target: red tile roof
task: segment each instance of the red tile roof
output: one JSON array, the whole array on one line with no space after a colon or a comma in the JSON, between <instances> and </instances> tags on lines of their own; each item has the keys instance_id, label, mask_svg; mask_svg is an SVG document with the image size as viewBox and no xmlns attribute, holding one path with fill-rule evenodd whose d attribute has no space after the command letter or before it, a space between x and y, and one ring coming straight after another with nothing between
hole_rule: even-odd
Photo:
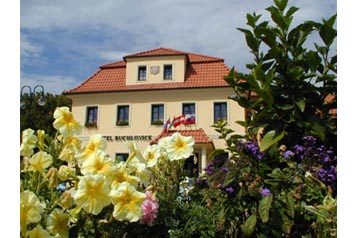
<instances>
[{"instance_id":1,"label":"red tile roof","mask_svg":"<svg viewBox=\"0 0 358 238\"><path fill-rule=\"evenodd\" d=\"M213 148L214 147L213 142L214 141L210 138L209 137L202 128L198 128L200 129L184 130L168 130L167 132L163 131L155 138L150 142L150 144L154 144L158 143L160 139L170 136L175 133L178 132L183 136L191 136L194 138L195 144L212 144Z\"/></svg>"},{"instance_id":2,"label":"red tile roof","mask_svg":"<svg viewBox=\"0 0 358 238\"><path fill-rule=\"evenodd\" d=\"M65 92L65 94L92 93L106 92L127 91L158 90L194 88L227 87L230 87L223 78L229 73L230 69L224 64L224 59L220 58L185 52L177 50L165 48L160 48L129 55L124 57L124 60L100 66L99 70L78 86ZM163 56L165 55L187 55L189 62L186 71L184 82L143 84L137 85L125 85L126 77L126 58L156 56Z\"/></svg>"}]
</instances>

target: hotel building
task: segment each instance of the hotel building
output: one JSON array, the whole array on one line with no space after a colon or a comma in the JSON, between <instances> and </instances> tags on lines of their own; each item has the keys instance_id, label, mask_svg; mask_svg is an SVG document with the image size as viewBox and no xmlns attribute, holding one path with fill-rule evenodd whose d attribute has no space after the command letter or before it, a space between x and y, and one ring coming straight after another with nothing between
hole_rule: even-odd
<instances>
[{"instance_id":1,"label":"hotel building","mask_svg":"<svg viewBox=\"0 0 358 238\"><path fill-rule=\"evenodd\" d=\"M72 100L72 111L76 119L85 126L80 137L86 144L92 134L99 133L107 139L107 154L113 158L124 160L128 157L129 152L125 142L127 140L134 141L142 153L149 144L157 143L159 139L171 135L177 131L186 136L193 136L195 141L193 158L188 159L188 166L196 171L201 171L206 167L210 153L217 148L225 148L225 141L219 138L219 133L211 126L218 120L227 120L229 128L233 129L236 133L244 134L244 128L234 122L244 119L244 109L228 97L234 94L233 89L223 80L230 70L222 58L215 57L166 48L158 48L143 52L127 55L120 61L103 65L91 76L75 88L65 91L65 95ZM162 129L169 119L171 123L175 117L191 115L194 120L189 125L180 124L175 127L168 125L168 130Z\"/></svg>"}]
</instances>

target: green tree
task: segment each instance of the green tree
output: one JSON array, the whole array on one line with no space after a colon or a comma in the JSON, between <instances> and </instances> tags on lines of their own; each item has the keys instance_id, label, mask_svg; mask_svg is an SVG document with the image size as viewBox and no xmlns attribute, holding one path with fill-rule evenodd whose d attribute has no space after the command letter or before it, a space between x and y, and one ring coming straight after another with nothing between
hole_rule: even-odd
<instances>
[{"instance_id":1,"label":"green tree","mask_svg":"<svg viewBox=\"0 0 358 238\"><path fill-rule=\"evenodd\" d=\"M246 129L248 139L254 140L261 127L267 135L262 150L266 149L279 140L288 146L296 144L297 140L306 135L311 135L319 138L326 146L336 148L336 132L337 127L336 116L331 113L337 106L337 83L336 79L337 67L337 55L331 53L331 48L335 41L337 33L335 28L336 14L321 23L310 21L306 21L296 26L292 26L293 15L299 9L293 6L288 8L288 0L274 0L274 5L265 9L271 14L272 23L268 21L259 22L261 15L246 14L248 28L237 28L245 35L247 44L254 58L254 62L245 66L251 71L247 74L238 73L233 68L225 80L233 87L237 95L230 97L247 110L246 121L239 121ZM306 49L307 38L318 32L323 44L314 43L314 50Z\"/></svg>"},{"instance_id":2,"label":"green tree","mask_svg":"<svg viewBox=\"0 0 358 238\"><path fill-rule=\"evenodd\" d=\"M27 128L31 128L35 130L39 129L44 130L52 137L56 132L52 125L54 120L53 114L57 106L58 107L67 106L71 109L72 101L63 95L55 95L48 93L45 96L46 104L43 106L39 106L37 102L41 95L39 92L35 95L31 96L26 93L21 97L25 103L24 107L20 107L20 133Z\"/></svg>"}]
</instances>

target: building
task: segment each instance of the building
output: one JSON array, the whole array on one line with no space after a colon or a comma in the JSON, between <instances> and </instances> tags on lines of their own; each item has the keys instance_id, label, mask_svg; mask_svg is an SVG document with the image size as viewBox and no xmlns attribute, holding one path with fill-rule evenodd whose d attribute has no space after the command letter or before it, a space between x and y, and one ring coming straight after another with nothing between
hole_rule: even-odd
<instances>
[{"instance_id":1,"label":"building","mask_svg":"<svg viewBox=\"0 0 358 238\"><path fill-rule=\"evenodd\" d=\"M125 141L131 139L143 153L147 145L155 143L161 138L178 131L183 135L193 136L195 140L194 153L195 159L188 160L189 166L199 171L206 167L210 153L216 148L225 148L225 141L219 138L219 133L211 126L218 120L226 120L229 127L238 133L244 134L244 128L238 125L235 121L244 119L244 110L234 101L227 98L235 93L224 79L230 69L224 64L224 59L166 48L155 49L125 56L122 61L107 64L100 66L99 70L78 86L65 92L66 96L73 100L72 111L76 119L85 126L80 138L85 141L89 139L90 135L96 133L102 134L108 140L106 152L113 158L125 160L128 155L128 150ZM178 120L190 114L192 120L185 125L181 123L171 126L167 125L168 131L163 129L167 121L173 122L174 117Z\"/></svg>"}]
</instances>

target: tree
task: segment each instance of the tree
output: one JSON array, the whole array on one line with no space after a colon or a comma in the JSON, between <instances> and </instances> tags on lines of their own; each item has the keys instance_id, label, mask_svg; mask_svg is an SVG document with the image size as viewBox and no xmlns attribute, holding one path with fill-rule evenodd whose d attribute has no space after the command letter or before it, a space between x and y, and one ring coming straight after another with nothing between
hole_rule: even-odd
<instances>
[{"instance_id":1,"label":"tree","mask_svg":"<svg viewBox=\"0 0 358 238\"><path fill-rule=\"evenodd\" d=\"M37 103L38 98L40 97L40 93L38 93L32 98L27 94L23 94L23 99L25 103L24 107L20 108L20 134L24 129L31 128L35 130L39 129L44 130L51 136L55 135L55 130L52 125L53 121L54 121L53 114L56 108L56 107L67 106L71 109L72 101L63 95L55 95L48 93L45 95L46 103L44 106L39 106Z\"/></svg>"},{"instance_id":2,"label":"tree","mask_svg":"<svg viewBox=\"0 0 358 238\"><path fill-rule=\"evenodd\" d=\"M275 5L265 9L270 12L274 24L270 25L268 21L259 22L261 15L247 14L247 25L252 29L238 28L238 30L245 34L247 44L254 57L254 62L246 66L251 72L247 74L239 73L232 69L226 80L235 90L236 95L231 97L247 110L246 120L237 122L246 128L248 139L255 140L261 128L265 130L263 134L267 134L265 149L282 138L282 143L289 146L297 143L297 138L301 138L306 135L310 135L318 137L322 143L336 150L337 117L331 112L337 108L337 83L336 79L337 67L337 54L332 55L330 51L337 34L334 26L336 19L336 14L321 23L311 21L307 21L292 28L293 14L299 9L293 6L287 9L288 0L274 0ZM317 31L324 45L314 44L315 50L305 48L307 37L315 33Z\"/></svg>"}]
</instances>

